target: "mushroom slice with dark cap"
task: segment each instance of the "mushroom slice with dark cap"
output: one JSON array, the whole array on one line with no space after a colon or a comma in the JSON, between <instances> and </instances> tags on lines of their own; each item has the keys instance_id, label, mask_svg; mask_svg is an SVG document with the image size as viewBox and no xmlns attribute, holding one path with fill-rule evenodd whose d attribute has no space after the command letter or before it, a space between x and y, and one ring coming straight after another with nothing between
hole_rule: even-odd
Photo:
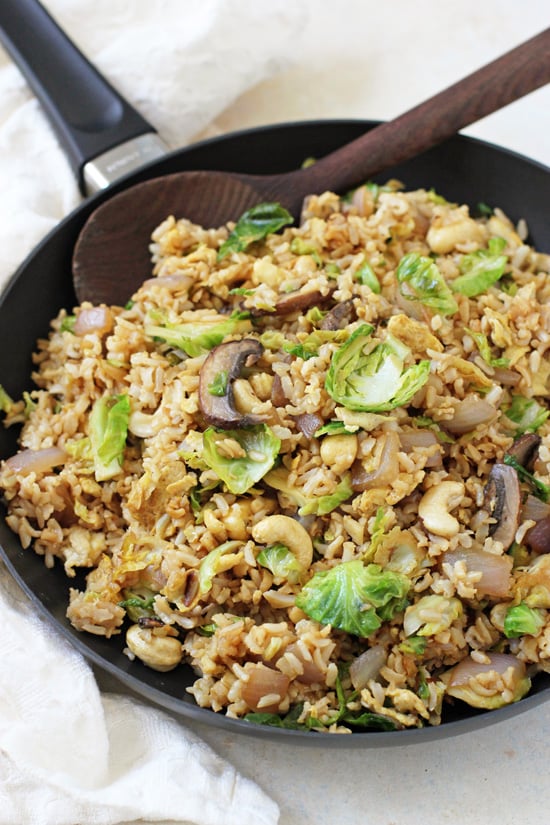
<instances>
[{"instance_id":1,"label":"mushroom slice with dark cap","mask_svg":"<svg viewBox=\"0 0 550 825\"><path fill-rule=\"evenodd\" d=\"M507 452L508 456L513 456L521 466L529 470L538 455L538 450L541 443L541 437L533 433L525 433L515 440L511 447Z\"/></svg>"},{"instance_id":2,"label":"mushroom slice with dark cap","mask_svg":"<svg viewBox=\"0 0 550 825\"><path fill-rule=\"evenodd\" d=\"M517 471L513 467L500 463L496 463L491 470L485 489L484 506L495 521L490 527L489 533L496 540L502 543L505 550L509 548L514 540L519 523L519 518L521 503L521 498L519 482Z\"/></svg>"},{"instance_id":3,"label":"mushroom slice with dark cap","mask_svg":"<svg viewBox=\"0 0 550 825\"><path fill-rule=\"evenodd\" d=\"M356 319L356 313L354 304L352 300L346 300L346 301L338 303L328 312L319 325L319 328L323 330L337 330L345 328Z\"/></svg>"},{"instance_id":4,"label":"mushroom slice with dark cap","mask_svg":"<svg viewBox=\"0 0 550 825\"><path fill-rule=\"evenodd\" d=\"M264 348L258 340L250 338L223 343L213 348L201 367L199 381L199 406L206 421L213 426L223 429L229 429L256 424L260 420L257 416L241 414L235 407L232 383L239 376L244 366L253 364L261 357Z\"/></svg>"},{"instance_id":5,"label":"mushroom slice with dark cap","mask_svg":"<svg viewBox=\"0 0 550 825\"><path fill-rule=\"evenodd\" d=\"M253 308L249 309L252 316L257 317L265 315L272 315L277 316L288 315L297 312L303 312L315 306L321 306L327 303L331 299L334 289L331 289L327 294L323 294L318 290L307 289L303 291L296 291L283 296L276 302L273 308L269 309L265 309Z\"/></svg>"}]
</instances>

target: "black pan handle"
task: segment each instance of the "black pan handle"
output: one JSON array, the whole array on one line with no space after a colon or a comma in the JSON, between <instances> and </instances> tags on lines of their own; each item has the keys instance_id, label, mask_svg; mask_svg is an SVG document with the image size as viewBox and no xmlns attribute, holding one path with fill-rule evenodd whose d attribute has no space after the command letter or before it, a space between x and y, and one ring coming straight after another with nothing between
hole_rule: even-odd
<instances>
[{"instance_id":1,"label":"black pan handle","mask_svg":"<svg viewBox=\"0 0 550 825\"><path fill-rule=\"evenodd\" d=\"M44 108L68 157L83 192L101 188L132 169L130 154L137 155L135 146L129 154L129 163L119 157L115 164L114 174L103 184L89 185L85 166L114 149L144 135L156 137L154 128L126 101L117 92L88 61L37 0L0 0L0 40L23 74ZM166 149L158 137L159 150L155 156L163 154ZM138 158L138 165L143 165L147 158Z\"/></svg>"}]
</instances>

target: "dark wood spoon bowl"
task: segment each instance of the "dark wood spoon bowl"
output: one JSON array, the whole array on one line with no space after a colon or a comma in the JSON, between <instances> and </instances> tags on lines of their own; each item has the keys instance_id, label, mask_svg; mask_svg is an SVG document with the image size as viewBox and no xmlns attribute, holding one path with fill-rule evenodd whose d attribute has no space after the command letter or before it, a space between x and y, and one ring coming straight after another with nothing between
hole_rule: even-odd
<instances>
[{"instance_id":1,"label":"dark wood spoon bowl","mask_svg":"<svg viewBox=\"0 0 550 825\"><path fill-rule=\"evenodd\" d=\"M306 168L271 176L259 176L210 171L181 172L145 181L114 195L94 211L83 228L73 252L73 277L78 301L123 305L150 274L149 240L152 230L167 216L185 217L206 227L215 227L236 219L247 209L261 202L278 201L298 218L304 196L329 189L342 193L360 182L424 151L452 136L459 130L550 82L550 33L548 29L397 118L378 127Z\"/></svg>"}]
</instances>

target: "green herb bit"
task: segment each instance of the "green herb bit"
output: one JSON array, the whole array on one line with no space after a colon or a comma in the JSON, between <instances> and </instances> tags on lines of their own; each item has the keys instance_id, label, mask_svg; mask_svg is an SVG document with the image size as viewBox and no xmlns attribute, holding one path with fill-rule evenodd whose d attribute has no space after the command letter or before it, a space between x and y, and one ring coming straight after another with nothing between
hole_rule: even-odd
<instances>
[{"instance_id":1,"label":"green herb bit","mask_svg":"<svg viewBox=\"0 0 550 825\"><path fill-rule=\"evenodd\" d=\"M74 334L74 329L76 321L76 315L66 315L62 320L60 326L60 332L68 332Z\"/></svg>"},{"instance_id":2,"label":"green herb bit","mask_svg":"<svg viewBox=\"0 0 550 825\"><path fill-rule=\"evenodd\" d=\"M299 508L297 513L301 516L308 515L326 515L331 512L353 495L350 473L345 474L332 493L320 496L307 496L299 489L290 484L288 480L289 474L286 468L280 466L270 472L263 478L266 484L284 494L294 504Z\"/></svg>"},{"instance_id":3,"label":"green herb bit","mask_svg":"<svg viewBox=\"0 0 550 825\"><path fill-rule=\"evenodd\" d=\"M491 217L494 213L493 208L487 204L483 202L479 202L476 207L476 210L479 216L484 217Z\"/></svg>"},{"instance_id":4,"label":"green herb bit","mask_svg":"<svg viewBox=\"0 0 550 825\"><path fill-rule=\"evenodd\" d=\"M433 203L437 205L444 205L449 203L445 197L437 193L433 186L427 193L428 200Z\"/></svg>"},{"instance_id":5,"label":"green herb bit","mask_svg":"<svg viewBox=\"0 0 550 825\"><path fill-rule=\"evenodd\" d=\"M197 634L201 636L207 637L211 637L215 634L217 627L216 623L209 623L204 625L195 627L194 629Z\"/></svg>"},{"instance_id":6,"label":"green herb bit","mask_svg":"<svg viewBox=\"0 0 550 825\"><path fill-rule=\"evenodd\" d=\"M373 293L380 294L381 290L380 284L376 275L369 262L365 260L356 272L355 277L360 284L368 286Z\"/></svg>"},{"instance_id":7,"label":"green herb bit","mask_svg":"<svg viewBox=\"0 0 550 825\"><path fill-rule=\"evenodd\" d=\"M297 256L308 255L312 258L318 267L322 267L322 260L316 247L311 243L300 237L295 237L291 242L290 247L290 251Z\"/></svg>"},{"instance_id":8,"label":"green herb bit","mask_svg":"<svg viewBox=\"0 0 550 825\"><path fill-rule=\"evenodd\" d=\"M218 252L218 262L230 254L244 251L253 243L263 239L269 235L275 233L284 227L294 222L293 216L278 203L261 203L245 212L240 218L227 239L221 246Z\"/></svg>"},{"instance_id":9,"label":"green herb bit","mask_svg":"<svg viewBox=\"0 0 550 825\"><path fill-rule=\"evenodd\" d=\"M336 263L332 262L327 262L324 267L325 273L329 279L333 280L337 278L337 276L341 273L341 269Z\"/></svg>"},{"instance_id":10,"label":"green herb bit","mask_svg":"<svg viewBox=\"0 0 550 825\"><path fill-rule=\"evenodd\" d=\"M228 373L226 369L217 373L214 378L212 382L208 387L208 392L212 395L219 397L224 397L227 391L228 377Z\"/></svg>"},{"instance_id":11,"label":"green herb bit","mask_svg":"<svg viewBox=\"0 0 550 825\"><path fill-rule=\"evenodd\" d=\"M318 438L327 435L351 434L356 432L360 429L358 425L350 426L339 420L338 420L328 422L313 433L313 437Z\"/></svg>"},{"instance_id":12,"label":"green herb bit","mask_svg":"<svg viewBox=\"0 0 550 825\"><path fill-rule=\"evenodd\" d=\"M313 326L317 326L323 319L327 313L327 311L321 310L319 307L315 306L308 310L305 316L306 320Z\"/></svg>"},{"instance_id":13,"label":"green herb bit","mask_svg":"<svg viewBox=\"0 0 550 825\"><path fill-rule=\"evenodd\" d=\"M454 443L455 439L441 429L438 423L433 419L427 416L417 416L414 420L418 427L432 429L435 433L438 440L442 443Z\"/></svg>"},{"instance_id":14,"label":"green herb bit","mask_svg":"<svg viewBox=\"0 0 550 825\"><path fill-rule=\"evenodd\" d=\"M154 616L154 602L156 593L145 586L137 588L129 588L123 590L124 599L117 604L122 607L126 610L128 616L132 622L136 622L141 618Z\"/></svg>"},{"instance_id":15,"label":"green herb bit","mask_svg":"<svg viewBox=\"0 0 550 825\"><path fill-rule=\"evenodd\" d=\"M542 501L547 502L550 500L550 486L541 481L523 467L515 457L509 454L505 454L503 460L506 465L513 467L516 471L520 480L529 484L534 495Z\"/></svg>"},{"instance_id":16,"label":"green herb bit","mask_svg":"<svg viewBox=\"0 0 550 825\"><path fill-rule=\"evenodd\" d=\"M434 261L417 253L409 253L400 260L396 272L396 276L401 294L406 300L417 301L433 311L445 316L455 314L458 310L458 304Z\"/></svg>"},{"instance_id":17,"label":"green herb bit","mask_svg":"<svg viewBox=\"0 0 550 825\"><path fill-rule=\"evenodd\" d=\"M548 418L550 411L541 405L534 399L525 397L515 394L512 398L512 403L510 407L504 411L505 416L516 425L516 431L518 435L528 432L536 432Z\"/></svg>"},{"instance_id":18,"label":"green herb bit","mask_svg":"<svg viewBox=\"0 0 550 825\"><path fill-rule=\"evenodd\" d=\"M492 354L489 342L487 336L480 332L476 332L466 327L465 331L471 336L475 343L483 360L491 367L497 367L507 368L509 365L509 359L502 357L494 357Z\"/></svg>"},{"instance_id":19,"label":"green herb bit","mask_svg":"<svg viewBox=\"0 0 550 825\"><path fill-rule=\"evenodd\" d=\"M255 291L255 288L236 287L229 290L229 295L235 295L247 297L253 295Z\"/></svg>"},{"instance_id":20,"label":"green herb bit","mask_svg":"<svg viewBox=\"0 0 550 825\"><path fill-rule=\"evenodd\" d=\"M425 637L413 635L409 637L399 645L399 650L404 653L419 656L423 655L426 649L429 640Z\"/></svg>"},{"instance_id":21,"label":"green herb bit","mask_svg":"<svg viewBox=\"0 0 550 825\"><path fill-rule=\"evenodd\" d=\"M5 413L10 413L13 408L15 403L11 397L6 391L2 385L0 385L0 410Z\"/></svg>"}]
</instances>

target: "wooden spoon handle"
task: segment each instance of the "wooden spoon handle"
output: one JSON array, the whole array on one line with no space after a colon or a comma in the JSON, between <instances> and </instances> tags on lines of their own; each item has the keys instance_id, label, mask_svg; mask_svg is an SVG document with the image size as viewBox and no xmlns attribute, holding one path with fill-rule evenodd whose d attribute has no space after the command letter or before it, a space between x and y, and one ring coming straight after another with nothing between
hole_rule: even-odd
<instances>
[{"instance_id":1,"label":"wooden spoon handle","mask_svg":"<svg viewBox=\"0 0 550 825\"><path fill-rule=\"evenodd\" d=\"M542 86L550 82L550 27L536 36L393 120L381 125L299 173L304 183L304 194L329 188L335 191L344 191L373 175L412 157L449 138L462 128L490 114Z\"/></svg>"}]
</instances>

